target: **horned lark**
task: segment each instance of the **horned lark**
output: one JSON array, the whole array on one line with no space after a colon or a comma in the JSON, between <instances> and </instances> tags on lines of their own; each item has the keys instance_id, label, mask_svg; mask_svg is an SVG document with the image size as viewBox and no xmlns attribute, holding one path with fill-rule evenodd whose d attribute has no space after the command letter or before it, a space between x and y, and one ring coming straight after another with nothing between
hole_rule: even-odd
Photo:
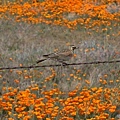
<instances>
[{"instance_id":1,"label":"horned lark","mask_svg":"<svg viewBox=\"0 0 120 120\"><path fill-rule=\"evenodd\" d=\"M37 61L37 64L48 59L54 60L58 60L57 61L62 63L65 64L67 64L64 62L69 60L73 57L74 53L74 50L80 48L73 45L70 45L70 49L66 49L61 51L52 53L45 55L43 55L44 58L40 60Z\"/></svg>"}]
</instances>

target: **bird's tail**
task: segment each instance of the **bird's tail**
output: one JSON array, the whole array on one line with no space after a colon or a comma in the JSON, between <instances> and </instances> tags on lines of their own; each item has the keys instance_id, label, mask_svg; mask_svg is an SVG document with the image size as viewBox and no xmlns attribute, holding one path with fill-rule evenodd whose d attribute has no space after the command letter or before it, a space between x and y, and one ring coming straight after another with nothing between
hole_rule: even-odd
<instances>
[{"instance_id":1,"label":"bird's tail","mask_svg":"<svg viewBox=\"0 0 120 120\"><path fill-rule=\"evenodd\" d=\"M46 58L44 59L43 59L36 61L37 64L46 60L48 59Z\"/></svg>"}]
</instances>

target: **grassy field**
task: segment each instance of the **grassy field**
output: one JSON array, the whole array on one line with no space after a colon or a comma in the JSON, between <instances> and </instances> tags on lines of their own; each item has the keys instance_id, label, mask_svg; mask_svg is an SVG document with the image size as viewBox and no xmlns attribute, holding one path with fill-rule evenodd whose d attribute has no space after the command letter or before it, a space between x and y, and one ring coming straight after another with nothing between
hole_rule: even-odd
<instances>
[{"instance_id":1,"label":"grassy field","mask_svg":"<svg viewBox=\"0 0 120 120\"><path fill-rule=\"evenodd\" d=\"M64 4L63 13L60 8L60 15L55 8L63 4L60 3L53 4L52 0L50 1L52 2L46 1L44 5L45 7L41 14L41 21L38 21L38 14L36 11L41 10L40 7L39 2L32 3L26 2L20 3L16 1L12 5L12 3L7 6L7 1L4 1L0 6L0 68L5 67L9 67L28 66L35 65L37 60L41 59L43 54L47 54L67 47L72 44L80 48L75 50L75 56L67 63L76 63L102 61L113 61L120 60L120 30L119 23L120 21L119 2L118 0L116 6L114 2L106 3L100 3L95 6L95 16L88 11L84 12L78 12L77 5L74 12L71 12L65 5L69 3ZM3 120L120 120L120 63L102 63L100 64L91 64L83 65L85 64L71 66L47 67L27 69L18 69L0 70L0 119ZM48 60L38 64L41 65L51 65L59 64L59 62L51 60ZM106 16L106 12L102 11L102 15L98 17L97 10L99 11L105 7L101 5L106 5L109 12ZM92 3L84 3L84 7L91 5L92 9L94 4ZM53 7L56 13L56 14L48 14ZM17 8L19 11L23 10L21 13L17 12ZM56 20L59 20L60 25L56 22ZM75 3L69 1L70 5ZM31 16L31 12L35 14ZM75 24L75 20L77 20L77 24ZM16 22L16 17L19 18ZM50 19L47 17L50 15ZM63 14L63 20L61 17ZM104 20L105 24L102 24ZM48 11L47 15L45 13ZM84 20L81 24L80 22ZM76 2L80 3L76 0ZM43 6L44 1L42 3ZM108 17L112 16L112 18Z\"/></svg>"}]
</instances>

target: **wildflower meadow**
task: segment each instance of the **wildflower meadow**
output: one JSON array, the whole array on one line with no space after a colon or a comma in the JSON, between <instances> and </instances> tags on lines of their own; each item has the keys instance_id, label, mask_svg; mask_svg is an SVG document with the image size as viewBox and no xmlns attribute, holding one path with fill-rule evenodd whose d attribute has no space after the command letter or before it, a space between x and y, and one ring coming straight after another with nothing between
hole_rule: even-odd
<instances>
[{"instance_id":1,"label":"wildflower meadow","mask_svg":"<svg viewBox=\"0 0 120 120\"><path fill-rule=\"evenodd\" d=\"M120 120L120 0L8 0L2 0L0 3L0 120ZM70 45L74 45L78 47L74 52L73 57L65 64L63 64L59 61L51 59L41 62L37 64L36 61L43 59L42 55L46 54L55 53L62 49L67 49Z\"/></svg>"}]
</instances>

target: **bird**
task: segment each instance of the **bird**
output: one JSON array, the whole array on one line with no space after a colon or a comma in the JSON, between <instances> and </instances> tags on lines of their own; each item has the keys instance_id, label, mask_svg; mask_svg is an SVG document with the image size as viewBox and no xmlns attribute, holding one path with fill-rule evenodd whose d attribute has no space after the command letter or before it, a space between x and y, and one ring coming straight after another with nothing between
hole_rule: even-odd
<instances>
[{"instance_id":1,"label":"bird","mask_svg":"<svg viewBox=\"0 0 120 120\"><path fill-rule=\"evenodd\" d=\"M57 61L62 63L65 64L66 64L66 61L69 61L74 55L74 50L80 48L73 45L70 45L70 48L69 49L65 49L61 51L56 52L44 55L43 56L44 58L37 61L36 62L37 64L44 61L49 59L53 60L57 60Z\"/></svg>"}]
</instances>

